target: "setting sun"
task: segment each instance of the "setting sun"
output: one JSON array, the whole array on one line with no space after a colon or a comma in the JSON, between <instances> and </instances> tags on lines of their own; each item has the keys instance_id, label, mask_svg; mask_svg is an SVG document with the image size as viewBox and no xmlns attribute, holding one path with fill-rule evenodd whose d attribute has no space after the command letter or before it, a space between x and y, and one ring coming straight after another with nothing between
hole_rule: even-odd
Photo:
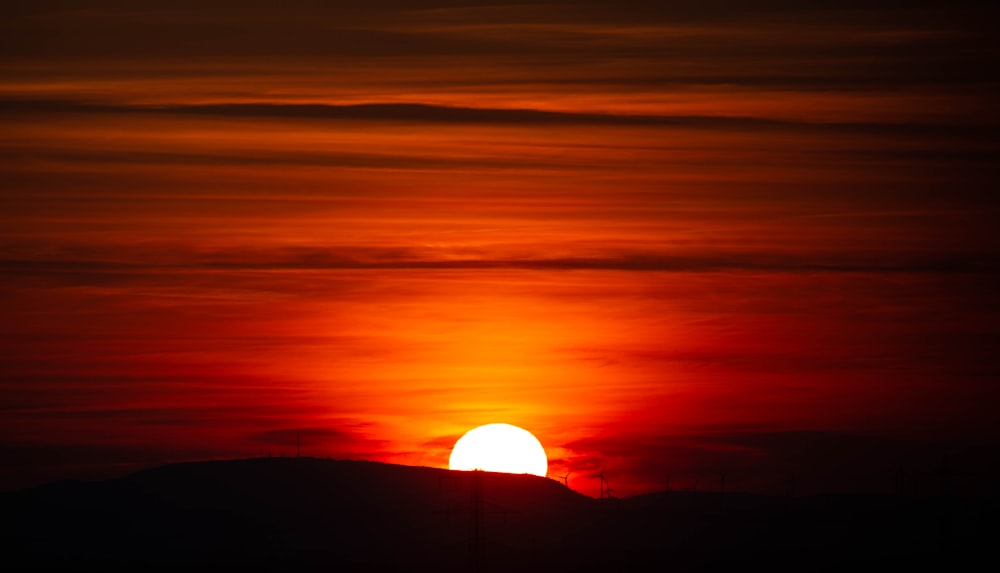
<instances>
[{"instance_id":1,"label":"setting sun","mask_svg":"<svg viewBox=\"0 0 1000 573\"><path fill-rule=\"evenodd\" d=\"M449 468L453 470L479 470L522 474L526 473L545 477L548 465L544 449L538 439L528 431L513 425L501 423L494 423L475 428L469 431L458 440L453 448L449 462Z\"/></svg>"}]
</instances>

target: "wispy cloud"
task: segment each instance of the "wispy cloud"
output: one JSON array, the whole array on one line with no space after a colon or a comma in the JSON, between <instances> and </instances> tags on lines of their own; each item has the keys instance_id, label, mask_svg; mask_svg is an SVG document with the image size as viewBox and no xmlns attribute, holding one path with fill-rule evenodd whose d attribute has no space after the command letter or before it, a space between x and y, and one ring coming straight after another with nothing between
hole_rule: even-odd
<instances>
[{"instance_id":1,"label":"wispy cloud","mask_svg":"<svg viewBox=\"0 0 1000 573\"><path fill-rule=\"evenodd\" d=\"M586 482L605 462L613 488L638 492L666 485L707 487L729 471L732 487L781 489L793 470L802 485L845 487L826 478L848 465L872 465L856 486L883 487L889 459L928 461L937 443L994 441L998 332L997 139L995 7L984 2L771 3L714 1L508 4L479 0L419 6L393 0L274 8L232 1L128 4L99 0L78 8L44 0L10 7L1 21L0 146L0 431L12 462L0 482L36 474L67 475L90 464L121 468L178 458L257 455L307 437L313 453L442 465L456 436L485 421L521 422L539 435L560 470Z\"/></svg>"},{"instance_id":2,"label":"wispy cloud","mask_svg":"<svg viewBox=\"0 0 1000 573\"><path fill-rule=\"evenodd\" d=\"M570 443L567 447L578 455L568 465L590 478L603 467L610 484L622 494L663 489L717 491L725 484L726 489L763 491L776 495L804 495L833 492L897 492L932 494L941 490L939 468L944 459L961 468L962 477L951 486L968 494L982 494L991 486L990 468L997 460L997 445L988 443L972 445L943 442L926 442L844 432L817 430L770 431L762 428L747 428L736 432L666 435L653 440L628 434L613 435ZM596 480L579 479L579 488L596 488Z\"/></svg>"}]
</instances>

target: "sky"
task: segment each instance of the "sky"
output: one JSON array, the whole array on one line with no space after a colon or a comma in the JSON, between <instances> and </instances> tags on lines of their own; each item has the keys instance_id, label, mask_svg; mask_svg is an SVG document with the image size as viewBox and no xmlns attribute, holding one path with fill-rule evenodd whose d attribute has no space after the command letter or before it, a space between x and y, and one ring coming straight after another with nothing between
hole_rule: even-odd
<instances>
[{"instance_id":1,"label":"sky","mask_svg":"<svg viewBox=\"0 0 1000 573\"><path fill-rule=\"evenodd\" d=\"M172 461L294 455L298 436L303 455L446 467L451 447L466 430L491 422L513 423L535 433L548 452L550 475L596 497L602 467L615 496L674 489L731 489L769 493L880 492L989 491L1000 468L1000 351L1000 128L996 7L987 2L489 2L217 2L42 1L4 6L0 42L0 490L63 479L108 477Z\"/></svg>"}]
</instances>

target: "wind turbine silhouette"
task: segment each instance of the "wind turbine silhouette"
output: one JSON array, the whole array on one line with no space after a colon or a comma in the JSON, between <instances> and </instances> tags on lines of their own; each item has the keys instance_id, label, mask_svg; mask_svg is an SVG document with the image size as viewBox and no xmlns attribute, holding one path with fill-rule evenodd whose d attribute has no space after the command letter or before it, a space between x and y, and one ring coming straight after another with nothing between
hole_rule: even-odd
<instances>
[{"instance_id":1,"label":"wind turbine silhouette","mask_svg":"<svg viewBox=\"0 0 1000 573\"><path fill-rule=\"evenodd\" d=\"M603 464L600 472L598 475L600 482L600 499L611 499L611 489L606 478L605 473L606 464Z\"/></svg>"},{"instance_id":2,"label":"wind turbine silhouette","mask_svg":"<svg viewBox=\"0 0 1000 573\"><path fill-rule=\"evenodd\" d=\"M568 472L563 476L559 476L559 479L563 480L564 486L568 488L568 477L572 474L571 470L570 472Z\"/></svg>"}]
</instances>

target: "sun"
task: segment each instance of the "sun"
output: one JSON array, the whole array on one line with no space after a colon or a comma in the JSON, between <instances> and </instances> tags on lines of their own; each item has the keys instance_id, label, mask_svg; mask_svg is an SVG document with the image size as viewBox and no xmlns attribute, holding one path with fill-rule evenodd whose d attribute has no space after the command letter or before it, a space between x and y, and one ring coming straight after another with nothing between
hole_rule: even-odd
<instances>
[{"instance_id":1,"label":"sun","mask_svg":"<svg viewBox=\"0 0 1000 573\"><path fill-rule=\"evenodd\" d=\"M539 440L528 431L513 425L502 423L492 423L469 430L457 441L452 450L449 461L449 468L453 470L477 470L546 476L548 463L546 454Z\"/></svg>"}]
</instances>

